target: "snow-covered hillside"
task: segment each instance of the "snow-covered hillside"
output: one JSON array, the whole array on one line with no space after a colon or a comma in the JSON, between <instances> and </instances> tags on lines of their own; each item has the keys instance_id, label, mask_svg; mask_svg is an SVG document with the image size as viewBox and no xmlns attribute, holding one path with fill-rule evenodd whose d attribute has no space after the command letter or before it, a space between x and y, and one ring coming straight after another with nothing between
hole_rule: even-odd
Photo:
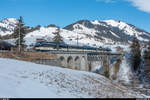
<instances>
[{"instance_id":1,"label":"snow-covered hillside","mask_svg":"<svg viewBox=\"0 0 150 100\"><path fill-rule=\"evenodd\" d=\"M29 33L25 36L25 40L27 45L35 44L37 38L42 38L48 41L52 41L52 39L55 35L52 33L56 32L57 28L55 27L42 27L38 30L36 30L34 31ZM62 36L64 41L69 44L76 44L75 41L70 41L70 39L71 39L75 40L76 36L77 35L73 33L73 32L62 29L60 31L60 35Z\"/></svg>"},{"instance_id":2,"label":"snow-covered hillside","mask_svg":"<svg viewBox=\"0 0 150 100\"><path fill-rule=\"evenodd\" d=\"M78 41L79 45L88 45L98 47L100 46L108 48L106 47L108 47L112 49L112 51L116 52L116 47L119 46L127 50L128 50L128 45L119 44L115 44L111 43L112 41L112 40L105 38L106 41L100 41L96 39L94 35L95 35L94 30L91 31L87 29L87 32L86 32L82 34L82 31L78 32L66 30L64 29L60 29L60 34L63 38L64 42L66 42L68 44L77 45L77 38L78 36ZM36 43L36 39L38 38L42 38L48 41L52 41L52 39L54 36L54 34L52 33L56 32L57 28L55 27L42 27L38 30L34 31L27 34L24 39L25 39L26 44L29 46L31 45L31 46L35 44ZM91 33L88 32L90 31ZM111 44L106 44L109 43Z\"/></svg>"},{"instance_id":3,"label":"snow-covered hillside","mask_svg":"<svg viewBox=\"0 0 150 100\"><path fill-rule=\"evenodd\" d=\"M68 69L56 67L43 65L40 65L28 62L14 60L8 59L4 59L0 58L0 97L3 98L33 98L31 97L38 98L40 97L45 98L96 98L102 98L107 97L115 98L119 97L124 98L128 98L143 97L137 93L133 92L130 90L116 83L114 83L102 76L97 74L81 71L79 71Z\"/></svg>"},{"instance_id":4,"label":"snow-covered hillside","mask_svg":"<svg viewBox=\"0 0 150 100\"><path fill-rule=\"evenodd\" d=\"M1 36L10 35L13 33L15 26L16 28L16 22L17 24L18 20L14 18L9 18L7 19L3 19L0 23L0 34Z\"/></svg>"},{"instance_id":5,"label":"snow-covered hillside","mask_svg":"<svg viewBox=\"0 0 150 100\"><path fill-rule=\"evenodd\" d=\"M76 45L77 43L77 34L79 39L79 41L78 39L79 45L84 45L82 44L88 45L92 45L96 44L98 45L102 45L102 43L97 41L93 38L89 38L84 34L76 33L68 30L62 29L61 30L60 35L63 37L64 41L68 44L72 44ZM51 27L45 28L47 27L42 27L38 30L34 31L27 34L25 38L27 46L28 45L30 45L35 43L37 38L43 38L48 41L51 41L54 36L54 34L52 33L56 32L57 27L56 29L56 27ZM88 33L87 34L88 36Z\"/></svg>"}]
</instances>

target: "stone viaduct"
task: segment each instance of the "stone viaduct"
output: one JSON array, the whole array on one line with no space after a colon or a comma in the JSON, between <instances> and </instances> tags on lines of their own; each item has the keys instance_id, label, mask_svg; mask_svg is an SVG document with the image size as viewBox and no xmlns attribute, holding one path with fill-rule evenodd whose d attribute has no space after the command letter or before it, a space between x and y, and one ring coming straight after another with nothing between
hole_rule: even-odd
<instances>
[{"instance_id":1,"label":"stone viaduct","mask_svg":"<svg viewBox=\"0 0 150 100\"><path fill-rule=\"evenodd\" d=\"M99 52L49 52L49 54L55 54L56 56L56 58L54 59L40 59L33 61L40 64L52 65L55 66L60 66L64 68L77 69L75 70L89 71L91 72L92 71L96 68L95 67L101 66L103 71L104 72L108 70L109 70L109 65L114 61L115 61L123 55L119 54Z\"/></svg>"}]
</instances>

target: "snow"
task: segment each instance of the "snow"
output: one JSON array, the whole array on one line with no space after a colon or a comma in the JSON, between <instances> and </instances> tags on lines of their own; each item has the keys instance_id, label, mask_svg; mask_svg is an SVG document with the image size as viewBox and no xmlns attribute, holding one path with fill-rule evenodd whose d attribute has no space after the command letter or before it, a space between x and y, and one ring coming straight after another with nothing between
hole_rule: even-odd
<instances>
[{"instance_id":1,"label":"snow","mask_svg":"<svg viewBox=\"0 0 150 100\"><path fill-rule=\"evenodd\" d=\"M95 62L91 64L91 66L95 66L91 69L93 71L91 72L98 70L100 70L102 67L102 62L96 61Z\"/></svg>"},{"instance_id":2,"label":"snow","mask_svg":"<svg viewBox=\"0 0 150 100\"><path fill-rule=\"evenodd\" d=\"M111 30L111 32L115 37L120 38L120 37L113 32Z\"/></svg>"},{"instance_id":3,"label":"snow","mask_svg":"<svg viewBox=\"0 0 150 100\"><path fill-rule=\"evenodd\" d=\"M26 38L24 38L26 43L28 46L32 44L35 44L36 43L36 39L39 38L43 38L48 41L52 41L52 39L54 36L54 34L52 33L56 32L57 27L56 29L56 27L51 27L45 28L47 27L41 27L40 29L33 32L28 33L25 37ZM76 43L77 39L76 41L77 37L77 33L76 35L74 32L62 29L60 30L60 34L63 38L64 42L65 42L69 44L78 44ZM79 38L85 37L83 36L85 35L80 35L78 32ZM83 43L80 43L80 39L79 42L79 44L81 44ZM69 40L72 39L71 41Z\"/></svg>"},{"instance_id":4,"label":"snow","mask_svg":"<svg viewBox=\"0 0 150 100\"><path fill-rule=\"evenodd\" d=\"M124 22L120 21L112 20L105 20L103 21L107 23L107 24L112 26L113 27L117 27L124 31L127 35L134 36L135 34L137 38L142 41L148 41L148 39L146 39L140 36L141 35L146 33L142 32L137 32L134 27L132 27Z\"/></svg>"},{"instance_id":5,"label":"snow","mask_svg":"<svg viewBox=\"0 0 150 100\"><path fill-rule=\"evenodd\" d=\"M97 20L91 22L94 24L99 25L100 25L99 21Z\"/></svg>"},{"instance_id":6,"label":"snow","mask_svg":"<svg viewBox=\"0 0 150 100\"><path fill-rule=\"evenodd\" d=\"M120 21L110 20L106 20L103 22L107 22L106 23L115 27L118 27L122 29L126 27L128 25L125 23Z\"/></svg>"},{"instance_id":7,"label":"snow","mask_svg":"<svg viewBox=\"0 0 150 100\"><path fill-rule=\"evenodd\" d=\"M54 33L56 30L56 28L52 27L54 28L49 28L41 27L40 29L29 33L24 37L26 38L24 38L27 45L35 44L36 43L36 39L39 38L44 38L45 39L54 37L53 31Z\"/></svg>"},{"instance_id":8,"label":"snow","mask_svg":"<svg viewBox=\"0 0 150 100\"><path fill-rule=\"evenodd\" d=\"M115 42L110 39L104 37L100 37L104 40L99 40L95 39L96 33L97 31L95 29L91 29L84 26L85 25L78 24L73 25L74 29L73 31L69 31L64 29L61 29L60 35L62 36L64 40L67 44L71 44L76 45L77 43L77 37L78 35L78 39L79 45L87 45L99 47L99 46L108 47L113 47L107 44L108 43L112 44ZM53 32L57 31L56 30L56 27L41 27L40 29L33 32L28 33L25 38L26 43L28 46L32 44L35 44L37 38L43 38L47 40L51 40L54 36ZM95 24L101 23L98 21L93 21L94 25ZM115 33L111 33L115 36L119 38Z\"/></svg>"},{"instance_id":9,"label":"snow","mask_svg":"<svg viewBox=\"0 0 150 100\"><path fill-rule=\"evenodd\" d=\"M18 22L17 19L13 18L9 18L2 20L0 23L0 27L5 28L3 29L8 29L4 31L0 29L0 34L1 36L10 35L12 34L14 29L16 25L14 25Z\"/></svg>"},{"instance_id":10,"label":"snow","mask_svg":"<svg viewBox=\"0 0 150 100\"><path fill-rule=\"evenodd\" d=\"M49 97L53 98L66 97L77 97L75 96L74 96L70 93L64 89L61 90L59 85L53 83L51 84L48 83L49 81L50 80L45 77L49 77L48 75L52 76L51 82L56 80L57 78L59 82L59 76L56 74L58 74L62 71L62 72L64 71L69 74L71 73L71 70L69 70L65 71L65 69L54 67L49 66L45 66L34 64L21 61L12 60L8 59L0 59L0 64L1 62L0 69L1 69L0 78L1 83L0 88L0 97L19 97L17 98L26 97L40 97L45 98ZM43 74L46 73L46 75L42 77L37 76ZM86 95L82 94L82 96L89 97ZM42 83L45 81L45 84ZM56 72L59 71L61 71L60 72ZM77 72L75 73L74 71L75 75ZM47 74L50 73L52 74ZM74 78L76 78L75 76ZM38 79L35 79L36 78ZM59 93L60 92L62 93Z\"/></svg>"},{"instance_id":11,"label":"snow","mask_svg":"<svg viewBox=\"0 0 150 100\"><path fill-rule=\"evenodd\" d=\"M132 29L134 28L125 23L121 21L109 20L105 20L104 23L105 21L108 25L112 25L111 26L120 28L121 30L124 29L125 30L127 34L132 35L134 35L133 31L135 31Z\"/></svg>"},{"instance_id":12,"label":"snow","mask_svg":"<svg viewBox=\"0 0 150 100\"><path fill-rule=\"evenodd\" d=\"M118 74L118 80L122 80L126 82L127 83L131 82L130 81L129 76L131 76L132 72L131 73L131 68L128 61L127 60L126 56L124 56L121 64L120 67Z\"/></svg>"},{"instance_id":13,"label":"snow","mask_svg":"<svg viewBox=\"0 0 150 100\"><path fill-rule=\"evenodd\" d=\"M79 71L63 68L61 68L53 66L40 65L28 62L9 59L0 58L0 85L0 97L5 98L91 98L112 97L132 97L134 98L139 95L130 90L124 89L126 90L122 90L123 87L119 87L116 85L112 84L112 82L104 77L100 75L83 71Z\"/></svg>"},{"instance_id":14,"label":"snow","mask_svg":"<svg viewBox=\"0 0 150 100\"><path fill-rule=\"evenodd\" d=\"M117 50L115 50L117 46L119 46L118 44L113 46L114 41L113 41L110 39L104 37L100 37L104 39L103 41L101 40L97 40L93 37L96 36L95 32L97 32L93 29L89 29L85 27L82 25L79 24L74 26L75 29L73 31L69 31L64 29L61 29L60 35L63 37L65 43L66 42L68 44L76 45L77 43L77 37L78 35L78 39L79 45L86 45L99 47L99 46L111 48L114 52ZM54 36L54 34L52 33L56 32L57 27L42 27L38 30L34 31L27 34L24 39L25 39L25 42L28 47L29 48L36 43L36 39L38 38L42 38L48 41L52 41L52 39ZM13 44L14 44L16 39L8 39L10 40L6 40L9 42ZM82 28L82 29L75 28L78 26ZM119 44L123 47L125 47L125 45L123 45ZM113 34L117 37L119 37L115 34ZM111 43L109 44L106 43Z\"/></svg>"},{"instance_id":15,"label":"snow","mask_svg":"<svg viewBox=\"0 0 150 100\"><path fill-rule=\"evenodd\" d=\"M99 45L103 44L99 42L94 39L95 34L96 30L95 32L94 29L89 29L81 25L79 26L83 28L83 30L78 29L73 31L69 31L64 29L61 29L60 35L63 37L64 41L68 44L77 44L77 34L79 39L78 41L80 45L88 45L86 44L92 45L96 44ZM41 27L40 30L37 30L33 32L28 33L25 37L26 38L24 38L27 45L35 44L36 43L36 39L39 38L43 38L47 40L49 39L47 38L53 38L54 36L54 34L53 34L56 30L56 28L55 27L51 27L45 28L47 27ZM85 35L89 35L92 37L90 38ZM77 28L75 27L79 25L77 25L73 27Z\"/></svg>"},{"instance_id":16,"label":"snow","mask_svg":"<svg viewBox=\"0 0 150 100\"><path fill-rule=\"evenodd\" d=\"M129 48L127 46L127 45L122 44L119 42L118 41L116 45L114 45L115 41L109 38L107 38L103 36L100 37L103 39L98 39L94 37L98 35L96 34L99 31L92 28L88 28L81 24L77 24L79 23L75 24L74 24L73 28L75 29L71 31L64 29L61 28L60 31L61 30L60 34L63 38L64 42L65 42L68 44L76 45L77 43L77 37L78 35L78 39L79 45L86 45L98 47L100 46L105 47L111 48L113 52L116 52L116 47L119 46L123 47L125 49ZM32 46L36 43L36 39L38 38L42 38L48 41L52 41L52 39L54 36L54 34L52 33L56 32L56 27L42 27L38 30L36 30L32 32L28 33L27 34L24 39L25 39L25 42L28 47L28 48L32 48ZM134 27L132 27L124 22L120 21L110 20L106 20L102 21L94 20L96 21L91 21L92 24L97 25L107 26L108 27L109 25L113 27L117 27L121 29L128 35L132 35L133 36L135 34L139 40L144 41L148 41L148 39L145 39L140 36L142 34L146 34L144 35L150 36L144 32L141 33L136 31ZM10 34L12 34L16 23L17 23L17 19L13 18L7 18L9 19L5 19L0 22L0 27L4 27L4 28L8 29L8 31L4 31L0 30L0 35L4 36ZM113 32L111 32L111 34L118 38L120 38L119 35L118 35ZM14 45L14 41L17 39L10 39L8 41L13 43ZM106 33L107 35L107 32L103 32ZM112 46L113 45L115 46Z\"/></svg>"},{"instance_id":17,"label":"snow","mask_svg":"<svg viewBox=\"0 0 150 100\"><path fill-rule=\"evenodd\" d=\"M2 23L8 24L12 23L10 24L16 24L16 22L18 22L16 18L9 18L2 20Z\"/></svg>"}]
</instances>

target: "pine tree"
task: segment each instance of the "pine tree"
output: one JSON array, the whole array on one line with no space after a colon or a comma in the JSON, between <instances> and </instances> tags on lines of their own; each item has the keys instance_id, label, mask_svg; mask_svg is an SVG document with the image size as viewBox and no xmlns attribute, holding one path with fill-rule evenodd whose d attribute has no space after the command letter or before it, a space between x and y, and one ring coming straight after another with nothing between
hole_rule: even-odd
<instances>
[{"instance_id":1,"label":"pine tree","mask_svg":"<svg viewBox=\"0 0 150 100\"><path fill-rule=\"evenodd\" d=\"M41 27L41 25L37 25L35 28L35 30L39 30Z\"/></svg>"},{"instance_id":2,"label":"pine tree","mask_svg":"<svg viewBox=\"0 0 150 100\"><path fill-rule=\"evenodd\" d=\"M146 45L146 50L144 52L144 58L146 59L150 59L150 40Z\"/></svg>"},{"instance_id":3,"label":"pine tree","mask_svg":"<svg viewBox=\"0 0 150 100\"><path fill-rule=\"evenodd\" d=\"M2 40L2 36L0 34L0 40Z\"/></svg>"},{"instance_id":4,"label":"pine tree","mask_svg":"<svg viewBox=\"0 0 150 100\"><path fill-rule=\"evenodd\" d=\"M20 20L19 18L17 25L16 23L16 27L14 31L14 38L17 38L16 43L15 43L18 48L20 48L19 51L20 53L20 49L25 47L25 43L24 39L25 35L25 31L26 29L24 25L22 16L20 16Z\"/></svg>"},{"instance_id":5,"label":"pine tree","mask_svg":"<svg viewBox=\"0 0 150 100\"><path fill-rule=\"evenodd\" d=\"M55 33L52 33L55 35L53 39L54 43L55 41L56 43L57 48L56 46L57 50L59 50L59 45L62 41L63 43L63 39L61 35L60 34L60 28L58 27Z\"/></svg>"},{"instance_id":6,"label":"pine tree","mask_svg":"<svg viewBox=\"0 0 150 100\"><path fill-rule=\"evenodd\" d=\"M131 59L131 61L132 63L131 62L133 70L136 71L140 66L141 59L141 55L140 44L137 38L134 38L130 47L131 49L131 56L132 54Z\"/></svg>"}]
</instances>

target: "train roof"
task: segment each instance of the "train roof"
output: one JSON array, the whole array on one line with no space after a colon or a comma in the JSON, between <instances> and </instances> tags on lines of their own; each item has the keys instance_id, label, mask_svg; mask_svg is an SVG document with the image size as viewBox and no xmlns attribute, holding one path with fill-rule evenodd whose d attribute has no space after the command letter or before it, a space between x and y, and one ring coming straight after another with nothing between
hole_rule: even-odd
<instances>
[{"instance_id":1,"label":"train roof","mask_svg":"<svg viewBox=\"0 0 150 100\"><path fill-rule=\"evenodd\" d=\"M9 47L13 47L15 46L5 41L1 40L0 41L0 46Z\"/></svg>"}]
</instances>

